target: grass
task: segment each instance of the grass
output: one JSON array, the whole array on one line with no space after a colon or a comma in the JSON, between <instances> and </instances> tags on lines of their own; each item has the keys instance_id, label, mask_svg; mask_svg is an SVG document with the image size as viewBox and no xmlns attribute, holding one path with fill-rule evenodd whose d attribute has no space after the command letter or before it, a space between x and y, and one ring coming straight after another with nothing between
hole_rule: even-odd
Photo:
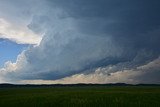
<instances>
[{"instance_id":1,"label":"grass","mask_svg":"<svg viewBox=\"0 0 160 107\"><path fill-rule=\"evenodd\" d=\"M91 86L80 87L76 86L78 87L50 87L33 88L26 87L16 88L1 88L0 91L0 107L160 107L160 87L155 87L143 86L145 87L139 86L126 86L122 87L118 86L101 86L97 87Z\"/></svg>"}]
</instances>

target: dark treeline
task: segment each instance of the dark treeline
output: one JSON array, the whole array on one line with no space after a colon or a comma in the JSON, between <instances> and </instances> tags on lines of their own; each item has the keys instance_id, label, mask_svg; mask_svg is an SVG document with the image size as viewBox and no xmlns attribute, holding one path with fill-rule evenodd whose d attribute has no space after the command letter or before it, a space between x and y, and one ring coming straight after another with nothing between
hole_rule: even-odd
<instances>
[{"instance_id":1,"label":"dark treeline","mask_svg":"<svg viewBox=\"0 0 160 107\"><path fill-rule=\"evenodd\" d=\"M72 87L76 87L91 86L98 86L96 87L101 86L160 86L160 84L130 84L120 83L116 83L102 84L86 84L82 83L76 84L14 84L2 83L4 84L0 84L0 88L5 88L20 87L69 87L67 86Z\"/></svg>"}]
</instances>

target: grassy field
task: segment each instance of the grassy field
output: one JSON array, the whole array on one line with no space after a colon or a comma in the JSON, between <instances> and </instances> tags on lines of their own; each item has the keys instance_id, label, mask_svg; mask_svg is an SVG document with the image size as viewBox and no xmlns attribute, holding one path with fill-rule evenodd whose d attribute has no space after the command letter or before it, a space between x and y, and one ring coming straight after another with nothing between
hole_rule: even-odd
<instances>
[{"instance_id":1,"label":"grassy field","mask_svg":"<svg viewBox=\"0 0 160 107\"><path fill-rule=\"evenodd\" d=\"M160 87L138 86L123 86L125 87L119 86L103 86L98 87L90 86L86 86L84 87L53 87L47 88L43 87L39 88L31 88L26 87L16 88L0 88L0 107L160 107Z\"/></svg>"}]
</instances>

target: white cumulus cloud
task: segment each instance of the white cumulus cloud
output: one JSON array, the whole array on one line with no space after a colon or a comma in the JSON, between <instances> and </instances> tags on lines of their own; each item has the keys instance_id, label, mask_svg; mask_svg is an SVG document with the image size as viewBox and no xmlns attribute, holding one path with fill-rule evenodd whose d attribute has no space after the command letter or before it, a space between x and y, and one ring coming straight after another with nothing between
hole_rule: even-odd
<instances>
[{"instance_id":1,"label":"white cumulus cloud","mask_svg":"<svg viewBox=\"0 0 160 107\"><path fill-rule=\"evenodd\" d=\"M8 39L19 44L39 44L42 38L42 37L34 33L29 29L25 26L21 27L23 26L18 26L14 25L6 20L2 18L0 18L0 38L7 39Z\"/></svg>"}]
</instances>

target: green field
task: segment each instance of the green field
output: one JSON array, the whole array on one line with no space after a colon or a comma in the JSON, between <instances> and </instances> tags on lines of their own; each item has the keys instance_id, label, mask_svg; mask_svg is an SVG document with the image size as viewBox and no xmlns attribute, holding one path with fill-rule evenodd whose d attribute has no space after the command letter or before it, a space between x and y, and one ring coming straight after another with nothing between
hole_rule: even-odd
<instances>
[{"instance_id":1,"label":"green field","mask_svg":"<svg viewBox=\"0 0 160 107\"><path fill-rule=\"evenodd\" d=\"M69 87L54 87L33 88L29 87L13 88L0 88L0 107L160 107L160 87L138 86L101 86L97 87L93 86L78 87L71 87L67 86Z\"/></svg>"}]
</instances>

